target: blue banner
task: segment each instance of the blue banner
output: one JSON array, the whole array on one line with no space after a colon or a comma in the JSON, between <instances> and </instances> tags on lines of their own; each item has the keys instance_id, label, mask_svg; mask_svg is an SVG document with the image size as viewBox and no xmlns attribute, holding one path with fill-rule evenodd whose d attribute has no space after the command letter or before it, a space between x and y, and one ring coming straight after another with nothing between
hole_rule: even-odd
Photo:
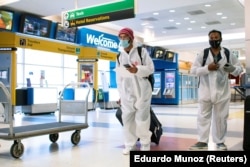
<instances>
[{"instance_id":1,"label":"blue banner","mask_svg":"<svg viewBox=\"0 0 250 167\"><path fill-rule=\"evenodd\" d=\"M115 52L118 52L119 42L119 40L117 36L113 35L98 31L93 30L86 28L82 28L78 30L78 34L77 43L83 46L90 47L107 50Z\"/></svg>"}]
</instances>

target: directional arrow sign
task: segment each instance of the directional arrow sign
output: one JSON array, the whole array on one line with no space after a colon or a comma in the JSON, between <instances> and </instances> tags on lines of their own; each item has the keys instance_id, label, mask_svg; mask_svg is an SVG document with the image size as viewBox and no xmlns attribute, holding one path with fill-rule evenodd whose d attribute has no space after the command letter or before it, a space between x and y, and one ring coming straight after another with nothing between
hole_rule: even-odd
<instances>
[{"instance_id":1,"label":"directional arrow sign","mask_svg":"<svg viewBox=\"0 0 250 167\"><path fill-rule=\"evenodd\" d=\"M110 21L118 20L128 18L134 17L134 0L122 0L117 2L111 3L107 3L102 5L89 7L90 8L80 9L64 12L62 15L63 21L63 25L66 27L72 27L84 25ZM88 20L92 19L91 20L93 21L86 21ZM120 16L115 16L115 15L119 15ZM92 20L97 20L95 21Z\"/></svg>"}]
</instances>

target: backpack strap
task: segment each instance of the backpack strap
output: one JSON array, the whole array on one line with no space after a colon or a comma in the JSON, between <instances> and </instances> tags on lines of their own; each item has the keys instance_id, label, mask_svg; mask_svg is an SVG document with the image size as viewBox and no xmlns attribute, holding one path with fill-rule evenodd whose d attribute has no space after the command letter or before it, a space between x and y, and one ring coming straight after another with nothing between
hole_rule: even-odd
<instances>
[{"instance_id":1,"label":"backpack strap","mask_svg":"<svg viewBox=\"0 0 250 167\"><path fill-rule=\"evenodd\" d=\"M155 84L154 74L153 73L151 74L147 77L144 78L147 79L150 83L152 90L153 92L154 88L154 82ZM141 60L141 64L143 65L142 54L142 47L140 46L136 48L138 49L137 50Z\"/></svg>"},{"instance_id":2,"label":"backpack strap","mask_svg":"<svg viewBox=\"0 0 250 167\"><path fill-rule=\"evenodd\" d=\"M141 53L142 51L142 47L140 46L136 48L138 49L137 50L141 60L141 64L143 65L142 57Z\"/></svg>"},{"instance_id":3,"label":"backpack strap","mask_svg":"<svg viewBox=\"0 0 250 167\"><path fill-rule=\"evenodd\" d=\"M224 52L226 56L227 60L227 63L231 62L229 60L230 53L229 49L222 47L224 48Z\"/></svg>"},{"instance_id":4,"label":"backpack strap","mask_svg":"<svg viewBox=\"0 0 250 167\"><path fill-rule=\"evenodd\" d=\"M141 52L142 52L142 47L140 46L141 47L137 47L137 49L139 56L141 60L142 66L143 64ZM120 58L120 51L117 55L117 61L120 66L119 56Z\"/></svg>"},{"instance_id":5,"label":"backpack strap","mask_svg":"<svg viewBox=\"0 0 250 167\"><path fill-rule=\"evenodd\" d=\"M211 48L206 48L205 50L204 48L204 53L202 65L203 67L205 64L209 53L209 49Z\"/></svg>"},{"instance_id":6,"label":"backpack strap","mask_svg":"<svg viewBox=\"0 0 250 167\"><path fill-rule=\"evenodd\" d=\"M120 51L117 55L117 61L120 66L119 56L120 58Z\"/></svg>"},{"instance_id":7,"label":"backpack strap","mask_svg":"<svg viewBox=\"0 0 250 167\"><path fill-rule=\"evenodd\" d=\"M210 48L205 48L204 51L203 59L202 64L202 66L204 66L206 62L209 52ZM200 76L198 79L198 86L199 88L200 80Z\"/></svg>"}]
</instances>

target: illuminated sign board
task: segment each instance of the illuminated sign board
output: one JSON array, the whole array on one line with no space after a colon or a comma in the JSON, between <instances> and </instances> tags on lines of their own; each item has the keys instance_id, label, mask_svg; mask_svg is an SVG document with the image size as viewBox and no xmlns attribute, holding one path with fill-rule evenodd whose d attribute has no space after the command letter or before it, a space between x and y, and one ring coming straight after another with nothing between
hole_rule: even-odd
<instances>
[{"instance_id":1,"label":"illuminated sign board","mask_svg":"<svg viewBox=\"0 0 250 167\"><path fill-rule=\"evenodd\" d=\"M121 1L110 3L103 4L98 6L94 6L87 8L80 9L64 12L62 14L62 20L63 26L68 27L74 27L87 25L118 20L124 19L131 18L135 17L134 8L134 0L121 0Z\"/></svg>"},{"instance_id":2,"label":"illuminated sign board","mask_svg":"<svg viewBox=\"0 0 250 167\"><path fill-rule=\"evenodd\" d=\"M79 29L79 38L77 39L79 44L84 46L97 48L102 50L106 50L110 51L117 52L119 47L119 40L117 36L94 30L86 28L83 28Z\"/></svg>"}]
</instances>

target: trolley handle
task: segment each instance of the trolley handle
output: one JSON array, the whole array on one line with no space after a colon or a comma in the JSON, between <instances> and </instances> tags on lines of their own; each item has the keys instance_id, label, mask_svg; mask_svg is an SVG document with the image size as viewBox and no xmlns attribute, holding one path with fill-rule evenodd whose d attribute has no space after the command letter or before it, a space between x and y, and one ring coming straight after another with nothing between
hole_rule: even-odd
<instances>
[{"instance_id":1,"label":"trolley handle","mask_svg":"<svg viewBox=\"0 0 250 167\"><path fill-rule=\"evenodd\" d=\"M86 87L90 88L90 86L88 82L74 82L67 84L65 87L65 88L69 86L88 86Z\"/></svg>"},{"instance_id":2,"label":"trolley handle","mask_svg":"<svg viewBox=\"0 0 250 167\"><path fill-rule=\"evenodd\" d=\"M9 135L12 136L14 135L13 124L13 120L12 116L13 114L13 110L11 108L11 96L8 89L7 88L0 80L0 87L3 91L7 99L7 105L4 107L8 107L7 110L9 115L7 120L6 120L9 124L10 128L9 129Z\"/></svg>"},{"instance_id":3,"label":"trolley handle","mask_svg":"<svg viewBox=\"0 0 250 167\"><path fill-rule=\"evenodd\" d=\"M0 81L0 87L3 91L8 101L6 102L10 104L11 100L11 97L9 92L6 86Z\"/></svg>"},{"instance_id":4,"label":"trolley handle","mask_svg":"<svg viewBox=\"0 0 250 167\"><path fill-rule=\"evenodd\" d=\"M67 84L63 89L60 94L59 100L60 99L61 100L63 96L63 94L66 88L70 86L74 87L79 86L83 86L88 88L88 91L86 99L87 101L90 92L90 88L91 88L89 84L90 83L84 82L74 82Z\"/></svg>"}]
</instances>

